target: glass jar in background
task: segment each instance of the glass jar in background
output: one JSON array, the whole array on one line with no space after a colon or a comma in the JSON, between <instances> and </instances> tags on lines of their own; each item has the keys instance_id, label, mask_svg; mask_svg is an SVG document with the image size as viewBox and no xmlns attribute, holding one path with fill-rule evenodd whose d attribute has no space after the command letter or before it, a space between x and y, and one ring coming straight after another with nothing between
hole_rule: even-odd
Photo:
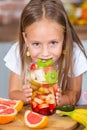
<instances>
[{"instance_id":1,"label":"glass jar in background","mask_svg":"<svg viewBox=\"0 0 87 130\"><path fill-rule=\"evenodd\" d=\"M55 94L56 90L58 87L58 68L56 64L53 64L51 59L47 60L44 60L38 59L38 62L36 63L32 63L29 65L27 74L30 84L31 82L31 87L33 91L32 96L31 102L31 106L33 111L44 115L50 115L54 113L55 111L56 103L55 98Z\"/></svg>"}]
</instances>

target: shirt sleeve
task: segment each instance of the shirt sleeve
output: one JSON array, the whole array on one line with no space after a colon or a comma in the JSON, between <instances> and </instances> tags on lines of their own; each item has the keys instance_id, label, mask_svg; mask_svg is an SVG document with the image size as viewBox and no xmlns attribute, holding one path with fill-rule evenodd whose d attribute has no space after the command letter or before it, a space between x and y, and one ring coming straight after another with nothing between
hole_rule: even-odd
<instances>
[{"instance_id":1,"label":"shirt sleeve","mask_svg":"<svg viewBox=\"0 0 87 130\"><path fill-rule=\"evenodd\" d=\"M73 60L74 64L72 65L74 65L73 72L74 77L78 76L82 74L87 71L87 59L83 53L77 45L75 45L74 49L74 53L73 53L74 55ZM71 73L69 70L68 76L71 77Z\"/></svg>"},{"instance_id":2,"label":"shirt sleeve","mask_svg":"<svg viewBox=\"0 0 87 130\"><path fill-rule=\"evenodd\" d=\"M21 65L19 51L19 44L18 43L14 43L11 47L10 49L4 58L5 64L7 68L8 68L15 73L19 75L21 74Z\"/></svg>"}]
</instances>

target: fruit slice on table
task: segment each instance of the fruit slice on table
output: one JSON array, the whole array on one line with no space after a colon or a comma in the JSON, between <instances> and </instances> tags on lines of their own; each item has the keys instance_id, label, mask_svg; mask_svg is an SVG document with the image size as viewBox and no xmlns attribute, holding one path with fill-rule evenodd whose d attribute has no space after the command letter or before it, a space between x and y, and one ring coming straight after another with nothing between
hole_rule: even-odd
<instances>
[{"instance_id":1,"label":"fruit slice on table","mask_svg":"<svg viewBox=\"0 0 87 130\"><path fill-rule=\"evenodd\" d=\"M14 120L17 114L17 110L14 108L1 104L0 105L0 124L5 124L10 122Z\"/></svg>"},{"instance_id":2,"label":"fruit slice on table","mask_svg":"<svg viewBox=\"0 0 87 130\"><path fill-rule=\"evenodd\" d=\"M48 117L34 112L29 110L28 109L25 113L24 119L27 126L31 128L43 128L47 126L48 122Z\"/></svg>"},{"instance_id":3,"label":"fruit slice on table","mask_svg":"<svg viewBox=\"0 0 87 130\"><path fill-rule=\"evenodd\" d=\"M21 110L23 106L23 102L20 100L16 100L16 104L14 108L18 111L20 111Z\"/></svg>"},{"instance_id":4,"label":"fruit slice on table","mask_svg":"<svg viewBox=\"0 0 87 130\"><path fill-rule=\"evenodd\" d=\"M58 75L56 71L55 70L52 70L48 71L45 77L46 77L46 81L51 84L52 84L56 83L58 79Z\"/></svg>"},{"instance_id":5,"label":"fruit slice on table","mask_svg":"<svg viewBox=\"0 0 87 130\"><path fill-rule=\"evenodd\" d=\"M13 100L4 98L0 98L0 104L6 105L14 108L18 111L20 111L21 110L23 106L23 102L20 100Z\"/></svg>"}]
</instances>

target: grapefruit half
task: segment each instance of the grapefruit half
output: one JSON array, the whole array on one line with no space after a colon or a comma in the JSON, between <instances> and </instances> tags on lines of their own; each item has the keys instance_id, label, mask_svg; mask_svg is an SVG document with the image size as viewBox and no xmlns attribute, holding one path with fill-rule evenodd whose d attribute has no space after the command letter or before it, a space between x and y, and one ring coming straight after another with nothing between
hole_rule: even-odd
<instances>
[{"instance_id":1,"label":"grapefruit half","mask_svg":"<svg viewBox=\"0 0 87 130\"><path fill-rule=\"evenodd\" d=\"M48 122L48 117L34 112L29 110L28 109L25 113L24 118L26 125L30 128L43 128L47 126Z\"/></svg>"},{"instance_id":2,"label":"grapefruit half","mask_svg":"<svg viewBox=\"0 0 87 130\"><path fill-rule=\"evenodd\" d=\"M6 105L0 104L0 124L5 124L10 122L14 120L17 114L17 110L14 108L10 107Z\"/></svg>"},{"instance_id":3,"label":"grapefruit half","mask_svg":"<svg viewBox=\"0 0 87 130\"><path fill-rule=\"evenodd\" d=\"M14 108L18 111L20 111L21 110L23 106L23 102L20 100L13 100L4 98L0 98L0 104L6 105Z\"/></svg>"}]
</instances>

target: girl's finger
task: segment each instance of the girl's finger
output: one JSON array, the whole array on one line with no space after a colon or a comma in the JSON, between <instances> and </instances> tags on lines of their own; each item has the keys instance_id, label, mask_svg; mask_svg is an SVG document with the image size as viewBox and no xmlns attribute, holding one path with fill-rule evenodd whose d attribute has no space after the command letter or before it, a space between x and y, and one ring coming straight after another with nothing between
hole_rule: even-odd
<instances>
[{"instance_id":1,"label":"girl's finger","mask_svg":"<svg viewBox=\"0 0 87 130\"><path fill-rule=\"evenodd\" d=\"M27 98L32 96L32 92L28 93L25 93L25 97L27 97Z\"/></svg>"},{"instance_id":2,"label":"girl's finger","mask_svg":"<svg viewBox=\"0 0 87 130\"><path fill-rule=\"evenodd\" d=\"M30 102L31 101L31 97L27 98L26 97L26 102Z\"/></svg>"},{"instance_id":3,"label":"girl's finger","mask_svg":"<svg viewBox=\"0 0 87 130\"><path fill-rule=\"evenodd\" d=\"M22 91L25 93L32 93L32 89L26 89Z\"/></svg>"},{"instance_id":4,"label":"girl's finger","mask_svg":"<svg viewBox=\"0 0 87 130\"><path fill-rule=\"evenodd\" d=\"M62 92L61 88L58 88L57 91L58 92L62 93Z\"/></svg>"},{"instance_id":5,"label":"girl's finger","mask_svg":"<svg viewBox=\"0 0 87 130\"><path fill-rule=\"evenodd\" d=\"M56 93L55 99L56 98L58 98L56 99L61 98L61 93L57 92Z\"/></svg>"},{"instance_id":6,"label":"girl's finger","mask_svg":"<svg viewBox=\"0 0 87 130\"><path fill-rule=\"evenodd\" d=\"M23 85L22 89L25 89L30 88L31 89L30 85Z\"/></svg>"}]
</instances>

